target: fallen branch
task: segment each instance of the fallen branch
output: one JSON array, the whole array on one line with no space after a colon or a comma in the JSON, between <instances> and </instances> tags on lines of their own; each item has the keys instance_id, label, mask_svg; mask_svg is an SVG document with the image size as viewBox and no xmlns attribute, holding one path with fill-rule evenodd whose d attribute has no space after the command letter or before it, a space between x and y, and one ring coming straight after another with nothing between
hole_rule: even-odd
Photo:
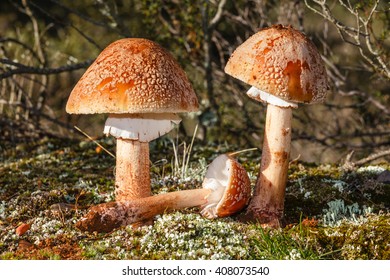
<instances>
[{"instance_id":1,"label":"fallen branch","mask_svg":"<svg viewBox=\"0 0 390 280\"><path fill-rule=\"evenodd\" d=\"M354 162L351 160L354 153L354 151L351 151L346 157L346 159L342 167L343 170L349 171L353 170L358 167L375 160L380 158L386 156L390 155L390 148L389 150L381 151L375 153L370 155L367 157Z\"/></svg>"},{"instance_id":2,"label":"fallen branch","mask_svg":"<svg viewBox=\"0 0 390 280\"><path fill-rule=\"evenodd\" d=\"M87 60L83 62L75 64L63 66L55 68L41 67L34 67L15 62L11 60L0 58L0 63L11 66L12 68L0 74L0 80L19 74L30 74L45 75L58 74L64 72L72 71L80 69L85 68L91 64L94 60Z\"/></svg>"}]
</instances>

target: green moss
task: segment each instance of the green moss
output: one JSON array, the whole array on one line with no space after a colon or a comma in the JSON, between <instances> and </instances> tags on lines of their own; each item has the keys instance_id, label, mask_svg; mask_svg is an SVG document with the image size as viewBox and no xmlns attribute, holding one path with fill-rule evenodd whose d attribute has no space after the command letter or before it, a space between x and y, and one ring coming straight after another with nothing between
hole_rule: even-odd
<instances>
[{"instance_id":1,"label":"green moss","mask_svg":"<svg viewBox=\"0 0 390 280\"><path fill-rule=\"evenodd\" d=\"M385 260L390 258L390 214L384 215L370 215L362 222L357 224L346 220L338 227L329 227L321 228L318 234L319 242L325 247L331 249L339 250L340 252L338 257L344 259L380 259Z\"/></svg>"},{"instance_id":2,"label":"green moss","mask_svg":"<svg viewBox=\"0 0 390 280\"><path fill-rule=\"evenodd\" d=\"M0 255L0 259L3 260L13 260L18 259L16 255L15 256L14 252L4 252L4 253Z\"/></svg>"},{"instance_id":3,"label":"green moss","mask_svg":"<svg viewBox=\"0 0 390 280\"><path fill-rule=\"evenodd\" d=\"M285 208L286 218L288 222L297 222L302 212L305 217L321 216L328 203L335 200L340 199L344 201L348 204L352 204L356 202L363 206L370 207L378 211L387 211L390 207L390 187L375 180L378 174L367 172L351 172L345 173L340 171L340 168L331 165L317 166L311 164L307 166L302 164L294 164L290 169L285 202Z\"/></svg>"},{"instance_id":4,"label":"green moss","mask_svg":"<svg viewBox=\"0 0 390 280\"><path fill-rule=\"evenodd\" d=\"M61 256L58 254L54 253L50 250L46 249L41 249L43 250L38 250L37 255L41 257L38 259L53 260L61 260Z\"/></svg>"},{"instance_id":5,"label":"green moss","mask_svg":"<svg viewBox=\"0 0 390 280\"><path fill-rule=\"evenodd\" d=\"M96 244L98 245L88 246L84 248L83 249L83 256L87 259L102 259L102 254L103 256L104 252L109 250L109 248L108 248L102 244Z\"/></svg>"}]
</instances>

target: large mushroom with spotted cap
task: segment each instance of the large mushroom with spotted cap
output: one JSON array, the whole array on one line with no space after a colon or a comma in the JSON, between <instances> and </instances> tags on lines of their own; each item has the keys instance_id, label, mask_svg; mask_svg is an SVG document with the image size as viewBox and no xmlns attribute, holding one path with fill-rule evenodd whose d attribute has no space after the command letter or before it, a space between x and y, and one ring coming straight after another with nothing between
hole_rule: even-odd
<instances>
[{"instance_id":1,"label":"large mushroom with spotted cap","mask_svg":"<svg viewBox=\"0 0 390 280\"><path fill-rule=\"evenodd\" d=\"M275 25L261 30L249 38L234 51L226 65L224 72L252 86L247 93L249 97L267 104L266 120L261 165L253 197L247 209L247 218L257 221L265 226L278 227L283 216L285 191L290 153L292 109L298 107L297 103L315 103L323 101L326 95L327 87L327 76L323 61L315 45L304 35L290 26Z\"/></svg>"},{"instance_id":2,"label":"large mushroom with spotted cap","mask_svg":"<svg viewBox=\"0 0 390 280\"><path fill-rule=\"evenodd\" d=\"M149 142L169 132L181 120L176 113L198 111L198 101L193 89L185 73L170 53L156 43L146 39L136 38L126 38L114 42L105 48L84 74L74 88L69 97L66 107L67 113L80 114L86 114L109 113L104 129L104 133L113 135L117 140L116 155L115 194L118 201L150 196L151 192L150 183Z\"/></svg>"},{"instance_id":3,"label":"large mushroom with spotted cap","mask_svg":"<svg viewBox=\"0 0 390 280\"><path fill-rule=\"evenodd\" d=\"M109 232L121 226L137 223L141 223L167 211L177 210L189 207L201 207L201 214L205 217L210 219L229 216L243 209L248 203L251 193L250 179L244 167L235 159L228 155L224 154L217 157L209 166L202 184L202 188L165 193L142 198L104 203L91 207L88 212L75 226L81 230L92 232Z\"/></svg>"}]
</instances>

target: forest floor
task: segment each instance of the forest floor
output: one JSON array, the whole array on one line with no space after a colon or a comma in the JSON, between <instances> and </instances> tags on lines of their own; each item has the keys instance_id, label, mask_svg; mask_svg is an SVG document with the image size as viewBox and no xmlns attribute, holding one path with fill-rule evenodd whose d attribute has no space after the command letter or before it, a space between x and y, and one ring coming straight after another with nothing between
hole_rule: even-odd
<instances>
[{"instance_id":1,"label":"forest floor","mask_svg":"<svg viewBox=\"0 0 390 280\"><path fill-rule=\"evenodd\" d=\"M362 167L348 172L335 165L318 165L295 161L290 164L285 204L285 221L287 225L281 229L264 229L254 223L241 223L237 216L212 220L202 218L197 207L156 216L153 225L137 227L126 226L109 233L88 233L79 231L74 225L92 205L113 200L115 159L90 141L75 141L44 138L38 142L32 142L15 146L10 143L2 143L0 153L0 259L309 259L390 259L390 165L385 163ZM200 188L207 166L217 155L238 150L224 145L194 146L191 152L184 143L174 146L167 138L151 143L151 174L153 194L186 189ZM241 154L237 158L247 170L254 186L259 166L261 152L257 150ZM109 137L97 141L113 153L115 149L115 141Z\"/></svg>"}]
</instances>

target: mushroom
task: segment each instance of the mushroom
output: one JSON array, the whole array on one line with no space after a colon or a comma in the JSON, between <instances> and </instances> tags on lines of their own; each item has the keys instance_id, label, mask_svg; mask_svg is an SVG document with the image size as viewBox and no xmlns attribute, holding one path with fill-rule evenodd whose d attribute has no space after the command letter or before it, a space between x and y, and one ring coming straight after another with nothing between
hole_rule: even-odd
<instances>
[{"instance_id":1,"label":"mushroom","mask_svg":"<svg viewBox=\"0 0 390 280\"><path fill-rule=\"evenodd\" d=\"M75 226L81 230L92 232L109 232L118 227L145 221L150 219L157 215L168 211L198 206L202 208L201 214L210 219L218 217L225 217L233 214L244 208L249 200L251 191L250 182L247 172L239 162L229 155L224 154L217 157L210 165L206 173L201 189L185 190L167 193L136 199L110 202L97 205L90 208L87 213Z\"/></svg>"},{"instance_id":2,"label":"mushroom","mask_svg":"<svg viewBox=\"0 0 390 280\"><path fill-rule=\"evenodd\" d=\"M198 100L186 75L170 53L157 44L147 39L129 38L116 41L103 50L94 62L87 70L76 85L70 95L66 107L67 113L83 114L110 113L104 128L104 133L112 135L117 138L115 188L116 201L145 197L151 195L150 183L149 142L169 132L181 120L176 114L180 112L198 111Z\"/></svg>"},{"instance_id":3,"label":"mushroom","mask_svg":"<svg viewBox=\"0 0 390 280\"><path fill-rule=\"evenodd\" d=\"M249 38L233 52L225 68L226 73L253 86L247 93L250 98L267 103L267 108L264 139L260 171L257 180L253 197L247 209L246 218L257 221L265 226L278 227L283 216L285 191L290 153L292 108L297 108L297 103L314 103L323 101L326 95L327 87L327 77L325 67L320 55L314 44L301 33L289 26L276 25L261 30Z\"/></svg>"}]
</instances>

